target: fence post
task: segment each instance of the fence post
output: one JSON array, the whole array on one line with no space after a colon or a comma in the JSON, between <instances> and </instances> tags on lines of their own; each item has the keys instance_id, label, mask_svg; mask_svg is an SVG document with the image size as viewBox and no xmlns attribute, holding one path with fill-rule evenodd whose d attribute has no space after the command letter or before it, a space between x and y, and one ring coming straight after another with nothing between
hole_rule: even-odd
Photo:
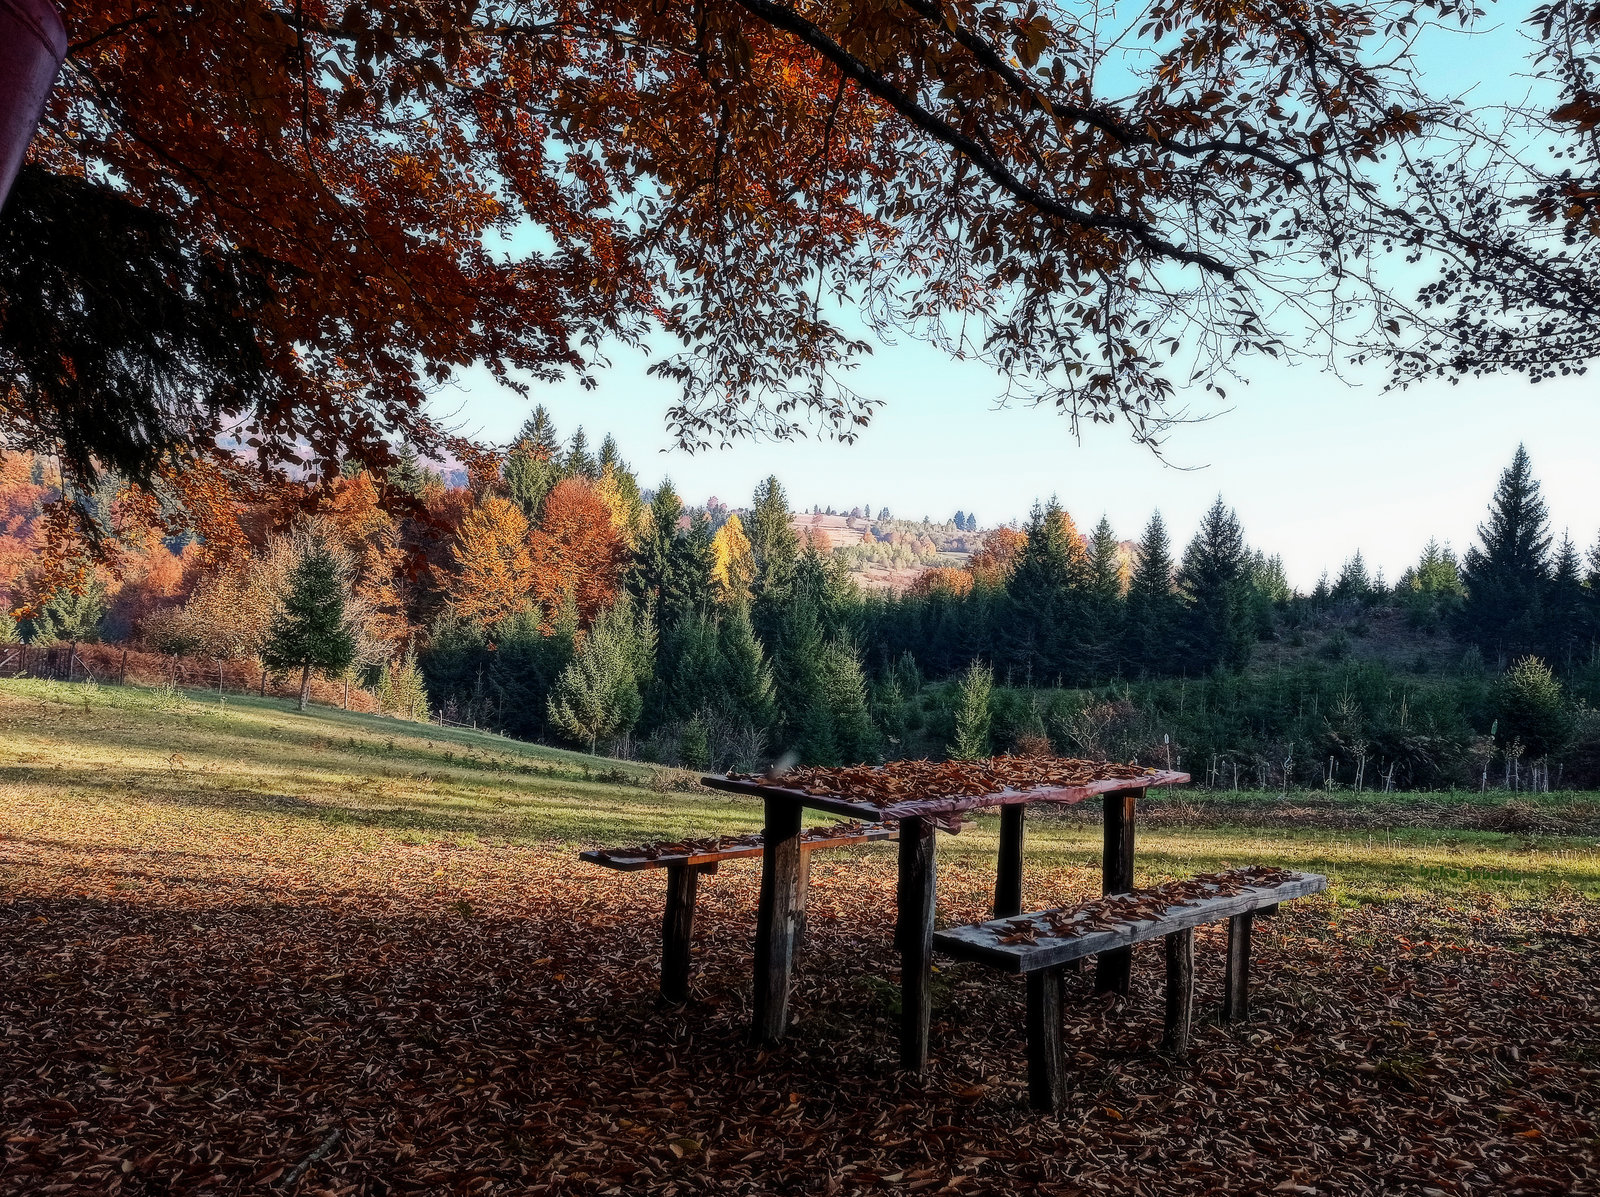
<instances>
[{"instance_id":1,"label":"fence post","mask_svg":"<svg viewBox=\"0 0 1600 1197\"><path fill-rule=\"evenodd\" d=\"M350 685L348 675L344 680L343 710L349 711L349 701Z\"/></svg>"},{"instance_id":2,"label":"fence post","mask_svg":"<svg viewBox=\"0 0 1600 1197\"><path fill-rule=\"evenodd\" d=\"M267 679L267 669L263 664L260 685L260 697L265 698Z\"/></svg>"},{"instance_id":3,"label":"fence post","mask_svg":"<svg viewBox=\"0 0 1600 1197\"><path fill-rule=\"evenodd\" d=\"M124 648L121 654L121 659L119 671L119 685L126 685L128 650Z\"/></svg>"},{"instance_id":4,"label":"fence post","mask_svg":"<svg viewBox=\"0 0 1600 1197\"><path fill-rule=\"evenodd\" d=\"M218 658L218 684L219 696L223 695L224 687L224 664L222 658Z\"/></svg>"},{"instance_id":5,"label":"fence post","mask_svg":"<svg viewBox=\"0 0 1600 1197\"><path fill-rule=\"evenodd\" d=\"M69 683L73 680L77 658L76 652L77 640L72 640L69 645L69 657L67 673L67 680Z\"/></svg>"}]
</instances>

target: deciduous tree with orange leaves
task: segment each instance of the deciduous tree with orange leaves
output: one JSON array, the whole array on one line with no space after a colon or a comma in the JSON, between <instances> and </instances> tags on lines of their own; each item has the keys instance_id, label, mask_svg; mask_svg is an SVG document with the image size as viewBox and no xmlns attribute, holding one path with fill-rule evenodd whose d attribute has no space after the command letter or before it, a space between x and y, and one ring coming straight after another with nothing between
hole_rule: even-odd
<instances>
[{"instance_id":1,"label":"deciduous tree with orange leaves","mask_svg":"<svg viewBox=\"0 0 1600 1197\"><path fill-rule=\"evenodd\" d=\"M627 553L611 521L609 508L592 483L580 478L566 478L551 489L544 502L539 523L531 533L532 589L547 619L553 618L569 593L576 604L580 620L586 625L615 598Z\"/></svg>"}]
</instances>

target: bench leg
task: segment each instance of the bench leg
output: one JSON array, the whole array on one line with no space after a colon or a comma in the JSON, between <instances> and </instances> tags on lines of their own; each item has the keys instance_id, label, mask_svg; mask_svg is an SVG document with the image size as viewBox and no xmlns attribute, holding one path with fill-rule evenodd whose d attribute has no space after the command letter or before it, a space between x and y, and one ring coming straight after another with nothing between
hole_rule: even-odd
<instances>
[{"instance_id":1,"label":"bench leg","mask_svg":"<svg viewBox=\"0 0 1600 1197\"><path fill-rule=\"evenodd\" d=\"M662 927L662 957L660 991L663 1000L673 1004L682 1004L688 1000L691 945L699 869L685 864L675 864L667 867L667 892Z\"/></svg>"},{"instance_id":2,"label":"bench leg","mask_svg":"<svg viewBox=\"0 0 1600 1197\"><path fill-rule=\"evenodd\" d=\"M795 909L794 947L796 951L803 949L809 928L807 909L810 883L812 851L802 845L800 853L800 867Z\"/></svg>"},{"instance_id":3,"label":"bench leg","mask_svg":"<svg viewBox=\"0 0 1600 1197\"><path fill-rule=\"evenodd\" d=\"M1001 807L1000 836L993 915L997 918L1018 916L1022 913L1022 879L1025 806L1021 803Z\"/></svg>"},{"instance_id":4,"label":"bench leg","mask_svg":"<svg viewBox=\"0 0 1600 1197\"><path fill-rule=\"evenodd\" d=\"M1102 894L1127 892L1133 889L1134 867L1136 790L1111 792L1104 795L1104 827L1102 875ZM1097 992L1129 993L1133 950L1129 947L1101 953L1097 958L1095 987Z\"/></svg>"},{"instance_id":5,"label":"bench leg","mask_svg":"<svg viewBox=\"0 0 1600 1197\"><path fill-rule=\"evenodd\" d=\"M1029 1098L1033 1110L1051 1113L1061 1108L1065 1101L1066 1087L1062 1033L1062 977L1059 970L1052 968L1031 972L1026 976L1027 994L1026 1024Z\"/></svg>"},{"instance_id":6,"label":"bench leg","mask_svg":"<svg viewBox=\"0 0 1600 1197\"><path fill-rule=\"evenodd\" d=\"M931 1014L931 963L936 889L935 828L931 821L920 816L900 820L898 903L898 923L902 965L901 1024L901 1067L918 1073L926 1068Z\"/></svg>"},{"instance_id":7,"label":"bench leg","mask_svg":"<svg viewBox=\"0 0 1600 1197\"><path fill-rule=\"evenodd\" d=\"M1162 1048L1181 1058L1188 1054L1191 1034L1194 984L1194 932L1192 927L1165 935L1166 963L1165 1019Z\"/></svg>"},{"instance_id":8,"label":"bench leg","mask_svg":"<svg viewBox=\"0 0 1600 1197\"><path fill-rule=\"evenodd\" d=\"M765 804L764 850L755 949L753 1002L751 1040L760 1046L780 1041L787 1027L787 1009L793 961L794 918L801 863L801 806L787 799L767 798Z\"/></svg>"},{"instance_id":9,"label":"bench leg","mask_svg":"<svg viewBox=\"0 0 1600 1197\"><path fill-rule=\"evenodd\" d=\"M1248 978L1253 914L1248 912L1230 918L1222 1016L1224 1022L1238 1022L1246 1017L1248 1009Z\"/></svg>"}]
</instances>

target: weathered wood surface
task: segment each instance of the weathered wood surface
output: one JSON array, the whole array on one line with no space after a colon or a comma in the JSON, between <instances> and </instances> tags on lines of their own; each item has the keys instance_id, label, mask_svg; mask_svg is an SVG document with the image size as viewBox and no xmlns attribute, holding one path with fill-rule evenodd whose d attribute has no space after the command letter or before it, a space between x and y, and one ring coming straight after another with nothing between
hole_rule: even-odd
<instances>
[{"instance_id":1,"label":"weathered wood surface","mask_svg":"<svg viewBox=\"0 0 1600 1197\"><path fill-rule=\"evenodd\" d=\"M782 1038L787 1026L788 1004L793 958L796 906L801 876L801 807L790 800L767 799L764 831L766 850L762 856L762 878L758 910L754 960L754 986L751 1037L756 1044L771 1044Z\"/></svg>"},{"instance_id":2,"label":"weathered wood surface","mask_svg":"<svg viewBox=\"0 0 1600 1197\"><path fill-rule=\"evenodd\" d=\"M696 866L728 860L758 857L763 854L764 845L757 843L740 847L695 853L646 857L622 857L604 850L586 850L579 853L579 858L602 867L622 871L634 871L687 865ZM862 843L898 839L899 829L895 826L873 826L855 834L832 836L803 840L801 847L808 852L821 848L843 847Z\"/></svg>"},{"instance_id":3,"label":"weathered wood surface","mask_svg":"<svg viewBox=\"0 0 1600 1197\"><path fill-rule=\"evenodd\" d=\"M1024 848L1024 822L1026 807L1021 804L1002 807L994 905L993 912L995 917L1015 916L1022 913L1022 887Z\"/></svg>"},{"instance_id":4,"label":"weathered wood surface","mask_svg":"<svg viewBox=\"0 0 1600 1197\"><path fill-rule=\"evenodd\" d=\"M1134 889L1134 868L1137 790L1122 789L1103 795L1102 894L1124 893ZM1096 962L1095 988L1097 992L1128 994L1131 985L1132 965L1132 948L1126 947L1101 954Z\"/></svg>"},{"instance_id":5,"label":"weathered wood surface","mask_svg":"<svg viewBox=\"0 0 1600 1197\"><path fill-rule=\"evenodd\" d=\"M924 1071L928 1058L931 1011L931 979L936 890L936 828L928 819L912 818L902 821L899 845L898 936L902 962L901 1025L901 1067L912 1072Z\"/></svg>"},{"instance_id":6,"label":"weathered wood surface","mask_svg":"<svg viewBox=\"0 0 1600 1197\"><path fill-rule=\"evenodd\" d=\"M1027 976L1026 1021L1027 1067L1030 1104L1035 1111L1050 1112L1060 1108L1065 1102L1067 1088L1062 1033L1063 1007L1063 979L1059 969L1032 972Z\"/></svg>"},{"instance_id":7,"label":"weathered wood surface","mask_svg":"<svg viewBox=\"0 0 1600 1197\"><path fill-rule=\"evenodd\" d=\"M1191 1039L1194 991L1194 930L1191 926L1165 935L1166 974L1163 1049L1181 1058L1187 1055Z\"/></svg>"},{"instance_id":8,"label":"weathered wood surface","mask_svg":"<svg viewBox=\"0 0 1600 1197\"><path fill-rule=\"evenodd\" d=\"M1091 931L1064 938L1053 938L1043 917L1053 912L1043 911L1022 916L1036 926L1037 942L1004 944L1000 938L1013 934L1015 919L999 919L937 932L934 936L935 949L960 958L978 960L1008 972L1023 973L1056 966L1072 960L1154 939L1178 930L1216 922L1278 902L1288 901L1321 891L1327 886L1324 875L1299 874L1277 886L1248 887L1233 895L1221 895L1173 907L1157 920L1122 923L1111 930Z\"/></svg>"},{"instance_id":9,"label":"weathered wood surface","mask_svg":"<svg viewBox=\"0 0 1600 1197\"><path fill-rule=\"evenodd\" d=\"M698 881L702 867L679 863L668 868L667 892L662 925L663 948L660 985L661 996L664 1001L680 1005L688 1000L694 915Z\"/></svg>"},{"instance_id":10,"label":"weathered wood surface","mask_svg":"<svg viewBox=\"0 0 1600 1197\"><path fill-rule=\"evenodd\" d=\"M807 807L872 822L885 822L914 817L936 817L970 810L1040 803L1072 804L1109 792L1183 784L1190 780L1189 773L1158 771L1144 777L1125 779L1108 779L1079 786L1051 787L1023 790L1008 789L984 795L935 795L892 803L879 803L806 793L800 790L772 784L732 779L722 775L705 775L700 781L710 788L765 798L779 797L798 802Z\"/></svg>"},{"instance_id":11,"label":"weathered wood surface","mask_svg":"<svg viewBox=\"0 0 1600 1197\"><path fill-rule=\"evenodd\" d=\"M1246 1017L1248 1010L1248 993L1249 963L1254 912L1246 910L1230 917L1221 1020L1226 1023L1241 1021Z\"/></svg>"}]
</instances>

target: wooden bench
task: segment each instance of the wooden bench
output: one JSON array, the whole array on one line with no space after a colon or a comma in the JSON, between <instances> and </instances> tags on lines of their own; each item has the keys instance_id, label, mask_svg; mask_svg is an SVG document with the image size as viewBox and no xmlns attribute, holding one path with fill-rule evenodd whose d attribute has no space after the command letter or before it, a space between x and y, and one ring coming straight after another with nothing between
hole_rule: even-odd
<instances>
[{"instance_id":1,"label":"wooden bench","mask_svg":"<svg viewBox=\"0 0 1600 1197\"><path fill-rule=\"evenodd\" d=\"M667 870L667 893L662 925L662 957L660 987L661 999L676 1004L687 1002L695 900L700 874L715 874L720 861L763 856L763 839L761 833L680 841L625 848L581 851L580 859L618 871ZM817 850L899 838L897 825L848 823L810 829L801 838L801 880L795 916L795 942L803 940L806 926L805 903L809 885L810 855Z\"/></svg>"},{"instance_id":2,"label":"wooden bench","mask_svg":"<svg viewBox=\"0 0 1600 1197\"><path fill-rule=\"evenodd\" d=\"M1229 935L1222 1019L1228 1023L1244 1018L1247 1009L1250 939L1254 914L1273 911L1278 904L1324 890L1327 879L1321 875L1259 868L1202 876L1150 889L1110 895L1074 908L1049 910L944 930L934 935L934 948L961 959L975 960L1027 978L1026 1027L1030 1102L1035 1110L1052 1111L1063 1105L1066 1087L1062 1037L1062 972L1086 956L1131 948L1136 943L1163 937L1166 943L1166 1002L1163 1047L1182 1057L1188 1050L1192 1019L1195 927L1228 919Z\"/></svg>"}]
</instances>

